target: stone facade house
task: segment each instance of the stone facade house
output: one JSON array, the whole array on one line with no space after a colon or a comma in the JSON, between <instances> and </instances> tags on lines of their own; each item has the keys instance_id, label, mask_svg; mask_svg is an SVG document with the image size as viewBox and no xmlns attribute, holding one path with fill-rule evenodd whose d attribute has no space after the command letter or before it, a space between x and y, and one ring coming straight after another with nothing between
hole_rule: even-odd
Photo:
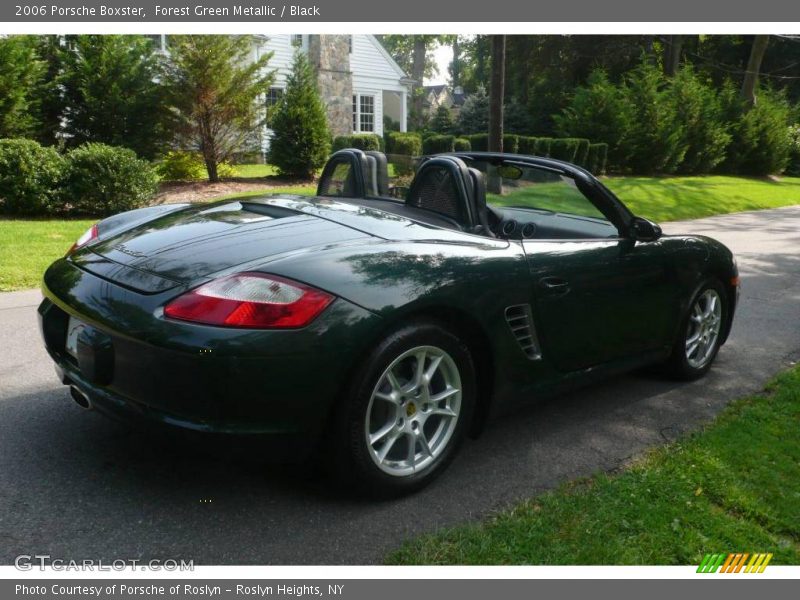
<instances>
[{"instance_id":1,"label":"stone facade house","mask_svg":"<svg viewBox=\"0 0 800 600\"><path fill-rule=\"evenodd\" d=\"M373 133L383 136L384 116L398 123L401 131L406 131L410 80L373 35L274 35L260 37L254 53L273 52L268 68L276 70L276 80L266 99L268 105L278 101L283 93L286 77L290 71L294 51L307 52L310 61L317 71L321 96L327 108L329 125L333 135L348 135L354 133ZM271 132L267 129L264 133L262 147L267 149Z\"/></svg>"}]
</instances>

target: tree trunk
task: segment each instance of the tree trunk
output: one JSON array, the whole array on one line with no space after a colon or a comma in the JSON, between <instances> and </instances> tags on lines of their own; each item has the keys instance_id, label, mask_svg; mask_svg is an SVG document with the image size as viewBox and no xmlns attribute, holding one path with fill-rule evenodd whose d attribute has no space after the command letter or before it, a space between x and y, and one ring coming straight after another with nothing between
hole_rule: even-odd
<instances>
[{"instance_id":1,"label":"tree trunk","mask_svg":"<svg viewBox=\"0 0 800 600\"><path fill-rule=\"evenodd\" d=\"M503 152L503 105L505 81L505 35L494 35L492 39L492 57L490 83L490 104L488 146L488 151Z\"/></svg>"},{"instance_id":2,"label":"tree trunk","mask_svg":"<svg viewBox=\"0 0 800 600\"><path fill-rule=\"evenodd\" d=\"M756 92L761 64L764 56L769 39L769 35L756 35L753 42L745 76L742 84L741 95L742 99L751 106L755 106L757 100L756 96Z\"/></svg>"},{"instance_id":3,"label":"tree trunk","mask_svg":"<svg viewBox=\"0 0 800 600\"><path fill-rule=\"evenodd\" d=\"M492 40L491 52L490 101L488 143L488 150L492 152L503 152L503 113L505 78L505 49L506 39L504 35L493 35ZM502 193L502 180L497 173L490 170L487 185L488 192L496 193Z\"/></svg>"},{"instance_id":4,"label":"tree trunk","mask_svg":"<svg viewBox=\"0 0 800 600\"><path fill-rule=\"evenodd\" d=\"M423 104L424 100L423 91L427 44L424 35L415 35L412 58L412 71L411 75L414 82L412 92L412 121L417 129L423 125Z\"/></svg>"},{"instance_id":5,"label":"tree trunk","mask_svg":"<svg viewBox=\"0 0 800 600\"><path fill-rule=\"evenodd\" d=\"M684 39L684 35L671 35L664 46L663 66L664 74L669 77L674 76L678 71L680 64L682 47Z\"/></svg>"},{"instance_id":6,"label":"tree trunk","mask_svg":"<svg viewBox=\"0 0 800 600\"><path fill-rule=\"evenodd\" d=\"M209 182L214 183L219 182L216 147L214 138L211 132L211 126L206 118L201 118L199 123L200 141L201 139L200 148L208 174L208 178Z\"/></svg>"}]
</instances>

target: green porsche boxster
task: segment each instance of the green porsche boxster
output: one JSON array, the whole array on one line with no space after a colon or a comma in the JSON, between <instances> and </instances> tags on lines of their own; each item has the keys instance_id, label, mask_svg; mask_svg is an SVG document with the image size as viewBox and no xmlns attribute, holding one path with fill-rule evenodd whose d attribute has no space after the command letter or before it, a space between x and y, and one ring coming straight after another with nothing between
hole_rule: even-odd
<instances>
[{"instance_id":1,"label":"green porsche boxster","mask_svg":"<svg viewBox=\"0 0 800 600\"><path fill-rule=\"evenodd\" d=\"M423 157L408 188L391 187L384 154L351 149L336 152L325 166L315 197L275 195L212 203L154 206L116 215L96 223L44 276L40 319L45 344L60 377L80 406L125 419L141 419L209 433L270 436L301 452L318 449L341 476L371 491L400 494L426 485L449 464L463 439L500 411L615 373L657 363L679 379L703 376L729 334L739 291L738 271L731 251L715 240L695 235L665 236L657 225L633 214L600 181L582 168L556 160L520 155L468 152Z\"/></svg>"}]
</instances>

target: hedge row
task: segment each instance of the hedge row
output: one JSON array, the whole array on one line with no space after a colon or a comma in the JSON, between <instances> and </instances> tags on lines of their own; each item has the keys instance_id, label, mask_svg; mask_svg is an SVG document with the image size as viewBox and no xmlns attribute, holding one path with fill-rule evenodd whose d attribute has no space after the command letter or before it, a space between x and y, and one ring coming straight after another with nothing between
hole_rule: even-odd
<instances>
[{"instance_id":1,"label":"hedge row","mask_svg":"<svg viewBox=\"0 0 800 600\"><path fill-rule=\"evenodd\" d=\"M387 154L395 154L409 156L418 156L422 154L422 137L418 134L410 132L399 132L393 131L386 134L385 139L385 146Z\"/></svg>"},{"instance_id":2,"label":"hedge row","mask_svg":"<svg viewBox=\"0 0 800 600\"><path fill-rule=\"evenodd\" d=\"M516 153L554 158L582 166L595 173L604 173L606 165L608 150L608 144L593 144L586 138L557 138L522 136L506 133L503 137L503 149L505 153ZM388 154L415 156L460 151L488 151L488 134L476 134L459 137L453 135L433 134L424 137L417 133L405 132L388 132L385 137L385 149ZM371 134L358 134L350 136L339 136L334 141L334 150L350 147L359 148L363 150L379 150L381 138Z\"/></svg>"},{"instance_id":3,"label":"hedge row","mask_svg":"<svg viewBox=\"0 0 800 600\"><path fill-rule=\"evenodd\" d=\"M159 176L147 161L140 160L132 150L95 143L85 144L63 155L32 140L24 139L1 139L0 144L0 213L19 215L44 215L58 213L71 213L105 215L132 209L143 205L156 194Z\"/></svg>"},{"instance_id":4,"label":"hedge row","mask_svg":"<svg viewBox=\"0 0 800 600\"><path fill-rule=\"evenodd\" d=\"M488 134L471 134L464 137L471 143L471 150L478 151L488 151ZM513 134L505 134L503 137L503 149L504 153L515 153L519 152L519 144L520 136Z\"/></svg>"},{"instance_id":5,"label":"hedge row","mask_svg":"<svg viewBox=\"0 0 800 600\"><path fill-rule=\"evenodd\" d=\"M356 148L365 151L379 151L383 150L383 141L381 137L375 134L354 134L350 135L337 136L334 138L332 148L334 152L340 150L348 148Z\"/></svg>"}]
</instances>

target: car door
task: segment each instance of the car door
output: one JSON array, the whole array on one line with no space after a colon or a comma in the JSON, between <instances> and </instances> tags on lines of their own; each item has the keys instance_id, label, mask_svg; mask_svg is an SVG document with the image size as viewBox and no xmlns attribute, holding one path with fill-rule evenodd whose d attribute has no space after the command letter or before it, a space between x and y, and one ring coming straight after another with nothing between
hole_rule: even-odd
<instances>
[{"instance_id":1,"label":"car door","mask_svg":"<svg viewBox=\"0 0 800 600\"><path fill-rule=\"evenodd\" d=\"M579 239L527 240L523 243L529 267L530 285L535 321L540 335L544 358L561 371L573 371L658 349L668 343L677 303L673 271L664 257L659 241L643 243L620 238L616 239Z\"/></svg>"},{"instance_id":2,"label":"car door","mask_svg":"<svg viewBox=\"0 0 800 600\"><path fill-rule=\"evenodd\" d=\"M514 209L521 222L535 223L535 234L522 239L529 268L531 300L545 360L550 360L560 371L572 371L657 349L668 343L677 303L675 273L659 240L638 243L624 234L625 221L616 217L621 211L630 216L616 198L591 179L577 180L567 172L528 165L517 179L503 182L503 202L507 204L523 201L528 209Z\"/></svg>"}]
</instances>

